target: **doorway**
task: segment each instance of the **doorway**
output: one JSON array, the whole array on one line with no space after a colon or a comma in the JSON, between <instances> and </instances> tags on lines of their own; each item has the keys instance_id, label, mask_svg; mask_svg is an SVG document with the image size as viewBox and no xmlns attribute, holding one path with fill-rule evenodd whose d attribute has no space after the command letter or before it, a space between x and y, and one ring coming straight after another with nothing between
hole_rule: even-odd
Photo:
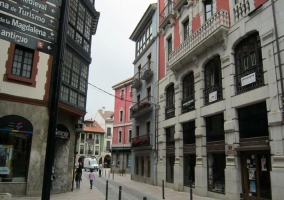
<instances>
[{"instance_id":1,"label":"doorway","mask_svg":"<svg viewBox=\"0 0 284 200\"><path fill-rule=\"evenodd\" d=\"M268 151L252 151L250 152L246 152L241 154L242 164L242 176L243 194L244 200L270 200L271 198L271 190L270 175L271 167L270 160L270 152Z\"/></svg>"}]
</instances>

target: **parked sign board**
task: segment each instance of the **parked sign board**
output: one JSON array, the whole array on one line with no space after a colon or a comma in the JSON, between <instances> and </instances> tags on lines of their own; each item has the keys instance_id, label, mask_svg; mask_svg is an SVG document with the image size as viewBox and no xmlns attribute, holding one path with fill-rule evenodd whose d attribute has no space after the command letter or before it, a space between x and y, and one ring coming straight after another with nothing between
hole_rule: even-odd
<instances>
[{"instance_id":1,"label":"parked sign board","mask_svg":"<svg viewBox=\"0 0 284 200\"><path fill-rule=\"evenodd\" d=\"M52 17L59 19L60 15L60 9L51 5L41 1L42 0L12 0L26 6L30 8L31 9L37 10L41 12L45 13Z\"/></svg>"},{"instance_id":2,"label":"parked sign board","mask_svg":"<svg viewBox=\"0 0 284 200\"><path fill-rule=\"evenodd\" d=\"M12 2L7 0L0 0L0 12L1 10L3 11L19 17L27 20L42 26L57 31L59 26L59 21L56 20L41 14L30 9Z\"/></svg>"},{"instance_id":3,"label":"parked sign board","mask_svg":"<svg viewBox=\"0 0 284 200\"><path fill-rule=\"evenodd\" d=\"M48 30L41 27L27 22L4 14L0 13L0 25L17 31L23 32L32 36L34 36L44 40L49 41L53 43L56 43L57 39L57 33L53 31Z\"/></svg>"},{"instance_id":4,"label":"parked sign board","mask_svg":"<svg viewBox=\"0 0 284 200\"><path fill-rule=\"evenodd\" d=\"M62 3L62 0L48 0L48 2L49 2L56 5L60 7Z\"/></svg>"},{"instance_id":5,"label":"parked sign board","mask_svg":"<svg viewBox=\"0 0 284 200\"><path fill-rule=\"evenodd\" d=\"M0 26L0 38L14 43L19 45L24 46L28 48L34 49L48 54L54 54L55 47L56 46L52 44L24 34L20 32L14 31L8 28L1 25Z\"/></svg>"}]
</instances>

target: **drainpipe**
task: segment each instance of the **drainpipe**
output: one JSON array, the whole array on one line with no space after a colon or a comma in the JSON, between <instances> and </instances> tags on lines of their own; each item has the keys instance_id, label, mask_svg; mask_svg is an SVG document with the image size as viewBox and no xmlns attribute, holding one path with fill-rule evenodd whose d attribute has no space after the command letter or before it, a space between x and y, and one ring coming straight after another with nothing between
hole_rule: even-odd
<instances>
[{"instance_id":1,"label":"drainpipe","mask_svg":"<svg viewBox=\"0 0 284 200\"><path fill-rule=\"evenodd\" d=\"M283 80L282 73L281 60L279 48L279 44L278 33L276 24L275 9L274 0L271 0L272 7L273 19L275 31L276 43L276 48L279 68L280 75L281 89L281 96L282 102L281 101L282 105L284 101L283 90ZM283 108L283 105L282 106Z\"/></svg>"}]
</instances>

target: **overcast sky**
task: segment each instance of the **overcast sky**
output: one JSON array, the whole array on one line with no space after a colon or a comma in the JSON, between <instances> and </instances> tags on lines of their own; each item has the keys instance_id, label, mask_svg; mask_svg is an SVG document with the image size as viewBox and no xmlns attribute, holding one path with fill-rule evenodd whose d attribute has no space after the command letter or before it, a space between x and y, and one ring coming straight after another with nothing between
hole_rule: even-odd
<instances>
[{"instance_id":1,"label":"overcast sky","mask_svg":"<svg viewBox=\"0 0 284 200\"><path fill-rule=\"evenodd\" d=\"M95 9L100 12L100 16L96 34L92 38L92 53L91 51L92 62L89 69L89 83L113 95L114 95L113 85L134 75L134 68L133 63L135 56L135 43L129 39L130 36L133 31L148 7L152 3L156 3L158 0L95 0ZM114 97L99 90L88 84L87 113L84 119L94 118L98 110L105 106L105 110L114 111Z\"/></svg>"}]
</instances>

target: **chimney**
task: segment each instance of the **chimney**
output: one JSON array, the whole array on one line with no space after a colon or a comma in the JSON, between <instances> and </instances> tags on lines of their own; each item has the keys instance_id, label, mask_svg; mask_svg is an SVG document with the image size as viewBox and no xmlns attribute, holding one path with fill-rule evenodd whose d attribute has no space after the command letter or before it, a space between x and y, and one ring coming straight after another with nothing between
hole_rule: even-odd
<instances>
[{"instance_id":1,"label":"chimney","mask_svg":"<svg viewBox=\"0 0 284 200\"><path fill-rule=\"evenodd\" d=\"M102 107L102 114L105 114L105 107Z\"/></svg>"}]
</instances>

